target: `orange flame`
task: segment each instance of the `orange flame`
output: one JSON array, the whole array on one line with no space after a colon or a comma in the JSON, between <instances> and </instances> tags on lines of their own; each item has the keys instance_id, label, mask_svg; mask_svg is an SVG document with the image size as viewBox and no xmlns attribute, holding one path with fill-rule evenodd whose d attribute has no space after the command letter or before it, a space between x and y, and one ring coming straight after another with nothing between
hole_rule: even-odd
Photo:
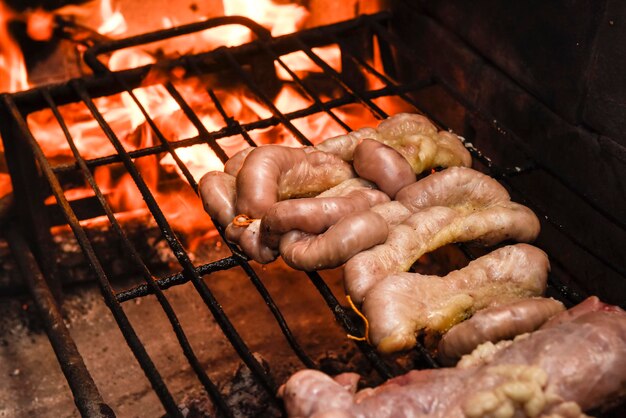
<instances>
[{"instance_id":1,"label":"orange flame","mask_svg":"<svg viewBox=\"0 0 626 418\"><path fill-rule=\"evenodd\" d=\"M214 78L201 79L159 73L155 70L145 81L145 86L134 89L132 93L169 143L201 135L176 102L160 82L159 76L169 79L198 116L206 132L218 132L227 124L206 92L207 85L214 91L226 113L243 124L274 116L267 105L253 97L243 86L226 86ZM135 165L172 226L187 235L190 251L206 237L216 234L197 197L186 181L184 174L170 153L135 158ZM127 151L159 145L159 141L133 97L127 92L93 100ZM268 29L275 37L301 29L308 15L305 8L291 4L276 4L269 0L230 0L224 2L225 14L247 16ZM81 155L86 159L115 154L115 150L85 106L81 102L59 107ZM145 210L146 205L135 183L120 163L96 168L94 174L97 181L115 212ZM206 50L223 45L237 45L251 40L250 30L241 26L232 25L204 31L192 36L194 41L171 39L163 49L166 53L185 54L199 48ZM49 110L29 114L28 123L47 156L54 161L67 161L71 154L60 127ZM10 40L4 24L7 14L0 4L0 73L9 68L12 82L5 88L11 91L21 90L28 87L21 53L15 44L3 41ZM208 171L223 169L223 163L206 144L175 148L176 156L183 162L196 182ZM308 108L316 104L297 85L290 75L276 62L276 77L284 82L274 100L274 106L284 114ZM327 112L316 112L311 115L290 121L294 127L314 142L346 132ZM109 68L114 71L156 63L154 51L149 49L129 48L112 53L108 62ZM97 30L102 34L116 37L124 35L127 29L125 17L109 0L100 0L101 24ZM274 143L300 147L295 134L281 124L276 126L252 131L250 135L257 144ZM331 111L351 128L377 124L376 118L360 104L350 104ZM282 56L281 60L301 79L323 71L305 53L298 52ZM312 50L336 71L341 73L341 54L337 44ZM217 140L229 157L249 145L240 134ZM39 36L45 37L45 16L39 16L40 21L33 21L41 27ZM162 25L166 27L178 24L175 19L163 17ZM373 85L378 81L370 74L367 81ZM330 99L317 91L322 101ZM0 81L0 91L3 87L4 76ZM84 197L80 190L74 195ZM393 102L392 107L401 105Z\"/></svg>"},{"instance_id":2,"label":"orange flame","mask_svg":"<svg viewBox=\"0 0 626 418\"><path fill-rule=\"evenodd\" d=\"M19 47L10 34L7 25L14 17L15 13L0 1L0 92L14 92L27 89L29 86L24 58Z\"/></svg>"}]
</instances>

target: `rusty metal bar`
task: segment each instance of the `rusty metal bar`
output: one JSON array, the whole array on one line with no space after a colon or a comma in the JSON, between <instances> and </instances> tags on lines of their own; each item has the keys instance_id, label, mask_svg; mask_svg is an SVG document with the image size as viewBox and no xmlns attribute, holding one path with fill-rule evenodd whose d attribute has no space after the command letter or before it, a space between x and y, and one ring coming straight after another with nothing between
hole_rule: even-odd
<instances>
[{"instance_id":1,"label":"rusty metal bar","mask_svg":"<svg viewBox=\"0 0 626 418\"><path fill-rule=\"evenodd\" d=\"M183 269L183 274L188 275L192 283L211 312L222 330L244 362L271 395L275 394L278 387L272 378L254 356L230 321L206 284L198 274L183 246L172 229L155 199L128 153L95 105L81 80L73 80L71 84L83 102L88 108L109 140L121 157L125 167L139 189L142 196L175 256Z\"/></svg>"},{"instance_id":2,"label":"rusty metal bar","mask_svg":"<svg viewBox=\"0 0 626 418\"><path fill-rule=\"evenodd\" d=\"M68 222L96 276L103 296L129 346L152 385L164 408L172 416L182 418L182 415L159 373L129 321L120 304L116 300L109 281L87 237L69 203L65 197L63 189L42 150L30 131L27 124L10 96L6 95L2 97L4 106L10 113L11 119L18 127L25 144L30 148L30 153L37 161L60 207L62 208Z\"/></svg>"},{"instance_id":3,"label":"rusty metal bar","mask_svg":"<svg viewBox=\"0 0 626 418\"><path fill-rule=\"evenodd\" d=\"M366 97L370 99L396 95L400 92L406 92L417 91L433 84L429 81L412 83L396 87L391 86L384 88L366 92ZM266 128L277 125L281 121L274 117L270 118L243 124L239 124L246 133L258 129ZM138 158L150 155L155 155L167 151L166 147L162 145L157 145L127 152L131 158ZM114 163L121 162L121 157L116 154L86 160L88 167L93 168ZM287 119L291 120L313 115L319 112L315 104L306 108L284 114ZM210 134L216 139L215 140L239 134L242 131L236 125L231 123L226 127ZM204 143L205 138L198 136L171 142L170 146L175 149ZM355 98L351 96L345 96L327 101L324 104L330 109L337 108L348 104L352 104L356 102ZM59 173L72 172L78 169L77 164L59 164L54 167L54 172ZM252 144L251 138L248 142Z\"/></svg>"},{"instance_id":4,"label":"rusty metal bar","mask_svg":"<svg viewBox=\"0 0 626 418\"><path fill-rule=\"evenodd\" d=\"M239 265L237 260L238 256L232 256L210 263L202 265L196 268L198 275L204 275L218 271L226 270L235 267ZM119 302L123 302L154 293L152 287L145 284L142 284L126 290L116 293L116 297ZM164 290L174 286L184 284L190 281L183 273L177 273L164 278L155 280L156 283L160 289Z\"/></svg>"},{"instance_id":5,"label":"rusty metal bar","mask_svg":"<svg viewBox=\"0 0 626 418\"><path fill-rule=\"evenodd\" d=\"M77 408L82 417L97 418L115 418L115 413L104 401L79 352L77 347L65 325L61 311L27 243L14 224L4 230L13 256L29 289L31 295L39 313L53 349L69 385Z\"/></svg>"},{"instance_id":6,"label":"rusty metal bar","mask_svg":"<svg viewBox=\"0 0 626 418\"><path fill-rule=\"evenodd\" d=\"M13 117L13 110L22 117L18 110L10 107L10 95L3 93L0 97L0 130L5 152L7 165L9 169L15 202L17 219L23 227L25 236L32 246L35 255L40 263L40 267L47 279L52 291L57 298L61 299L61 284L56 272L56 249L50 232L51 222L44 201L49 192L49 188L43 179L40 171L25 138L24 128L29 129Z\"/></svg>"},{"instance_id":7,"label":"rusty metal bar","mask_svg":"<svg viewBox=\"0 0 626 418\"><path fill-rule=\"evenodd\" d=\"M114 230L119 237L126 251L126 254L139 269L147 286L156 297L170 323L185 356L191 367L220 412L229 417L233 416L217 387L208 376L200 363L189 342L171 305L156 282L154 277L135 248L129 240L116 218L111 208L78 150L66 124L48 90L44 89L42 92L45 99L48 103L64 134L67 142L82 171L84 178L91 187Z\"/></svg>"}]
</instances>

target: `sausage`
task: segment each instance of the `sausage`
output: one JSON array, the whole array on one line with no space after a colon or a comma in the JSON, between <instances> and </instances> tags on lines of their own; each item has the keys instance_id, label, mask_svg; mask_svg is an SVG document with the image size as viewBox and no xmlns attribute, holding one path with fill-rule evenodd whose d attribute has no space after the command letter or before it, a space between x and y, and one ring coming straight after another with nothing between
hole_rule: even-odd
<instances>
[{"instance_id":1,"label":"sausage","mask_svg":"<svg viewBox=\"0 0 626 418\"><path fill-rule=\"evenodd\" d=\"M481 310L474 314L471 318L452 327L440 340L438 348L438 356L442 363L452 366L462 356L470 353L479 345L488 341L495 343L502 340L511 339L515 336L536 330L551 317L565 310L565 306L559 301L549 298L529 298L505 305Z\"/></svg>"},{"instance_id":2,"label":"sausage","mask_svg":"<svg viewBox=\"0 0 626 418\"><path fill-rule=\"evenodd\" d=\"M255 147L249 147L240 151L235 154L225 163L224 168L224 172L233 176L237 176L245 160L248 155Z\"/></svg>"},{"instance_id":3,"label":"sausage","mask_svg":"<svg viewBox=\"0 0 626 418\"><path fill-rule=\"evenodd\" d=\"M437 143L438 147L438 151L433 163L439 167L447 167L456 166L471 167L472 163L471 155L467 149L461 141L459 136L447 131L439 131L437 135L438 139Z\"/></svg>"},{"instance_id":4,"label":"sausage","mask_svg":"<svg viewBox=\"0 0 626 418\"><path fill-rule=\"evenodd\" d=\"M226 238L231 242L238 244L246 255L258 263L265 264L275 260L279 253L275 250L270 248L261 242L260 233L261 220L255 220L246 226L237 226L232 223L226 228Z\"/></svg>"},{"instance_id":5,"label":"sausage","mask_svg":"<svg viewBox=\"0 0 626 418\"><path fill-rule=\"evenodd\" d=\"M430 169L438 167L461 166L471 166L471 156L461 142L459 137L451 133L442 131L438 132L436 127L424 116L416 114L400 113L386 119L379 124L377 130L383 143L393 148L405 157L413 169L414 173L418 174Z\"/></svg>"},{"instance_id":6,"label":"sausage","mask_svg":"<svg viewBox=\"0 0 626 418\"><path fill-rule=\"evenodd\" d=\"M319 235L314 235L295 230L287 233L280 240L280 253L285 262L290 266L299 270L310 271L337 267L362 250L372 247L385 241L388 233L387 223L381 216L373 212L367 210L348 214L343 217L325 232Z\"/></svg>"},{"instance_id":7,"label":"sausage","mask_svg":"<svg viewBox=\"0 0 626 418\"><path fill-rule=\"evenodd\" d=\"M457 219L459 215L452 209L444 207L432 207L411 216L402 223L389 229L389 233L385 243L361 252L348 260L344 268L344 283L346 291L355 303L361 303L370 289L381 279L396 272L407 271L416 260L425 252L429 244L440 230Z\"/></svg>"},{"instance_id":8,"label":"sausage","mask_svg":"<svg viewBox=\"0 0 626 418\"><path fill-rule=\"evenodd\" d=\"M364 127L346 134L327 139L315 146L315 149L336 155L345 161L352 161L355 148L363 139L367 138L376 140L380 140L380 136L375 128L368 127Z\"/></svg>"},{"instance_id":9,"label":"sausage","mask_svg":"<svg viewBox=\"0 0 626 418\"><path fill-rule=\"evenodd\" d=\"M261 221L261 227L262 241L271 248L277 248L282 235L294 229L311 234L317 234L322 233L344 216L354 212L365 210L376 204L390 201L388 196L379 190L367 189L363 188L352 191L345 196L308 198L288 200L275 203L267 212Z\"/></svg>"},{"instance_id":10,"label":"sausage","mask_svg":"<svg viewBox=\"0 0 626 418\"><path fill-rule=\"evenodd\" d=\"M365 139L355 148L353 164L355 171L359 176L376 184L380 190L384 192L393 199L399 190L408 185L415 182L416 177L411 166L402 155L392 148L380 142L370 139Z\"/></svg>"},{"instance_id":11,"label":"sausage","mask_svg":"<svg viewBox=\"0 0 626 418\"><path fill-rule=\"evenodd\" d=\"M405 187L397 193L396 199L402 203L413 212L431 206L444 206L462 209L466 209L471 211L510 200L509 193L498 181L478 171L465 167L451 167L435 173Z\"/></svg>"},{"instance_id":12,"label":"sausage","mask_svg":"<svg viewBox=\"0 0 626 418\"><path fill-rule=\"evenodd\" d=\"M386 203L382 203L372 207L371 210L376 213L382 216L390 227L395 226L401 223L407 219L412 213L409 209L406 208L403 204L399 202L394 200Z\"/></svg>"},{"instance_id":13,"label":"sausage","mask_svg":"<svg viewBox=\"0 0 626 418\"><path fill-rule=\"evenodd\" d=\"M354 176L351 166L334 155L318 151L306 152L300 148L291 148L275 145L267 145L253 150L249 153L242 166L237 177L237 190L236 211L240 214L245 214L251 218L261 218L270 207L278 201L290 198L313 196L338 184Z\"/></svg>"},{"instance_id":14,"label":"sausage","mask_svg":"<svg viewBox=\"0 0 626 418\"><path fill-rule=\"evenodd\" d=\"M450 132L440 131L424 116L416 114L400 113L384 120L375 128L362 128L344 135L328 139L317 145L317 149L335 154L346 161L353 161L355 150L360 143L366 139L374 140L390 146L403 156L411 166L414 173L419 174L431 168L457 166L471 166L471 156L457 135Z\"/></svg>"},{"instance_id":15,"label":"sausage","mask_svg":"<svg viewBox=\"0 0 626 418\"><path fill-rule=\"evenodd\" d=\"M210 215L213 220L223 227L226 227L233 219L235 215L236 185L236 179L232 175L219 171L212 171L205 174L199 181L199 191L205 211Z\"/></svg>"}]
</instances>

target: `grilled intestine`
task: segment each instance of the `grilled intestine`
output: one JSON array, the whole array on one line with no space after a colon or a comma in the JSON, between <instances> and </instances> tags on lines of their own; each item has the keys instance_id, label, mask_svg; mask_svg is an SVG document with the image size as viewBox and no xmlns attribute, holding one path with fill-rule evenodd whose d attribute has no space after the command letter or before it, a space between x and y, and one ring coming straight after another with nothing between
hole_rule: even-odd
<instances>
[{"instance_id":1,"label":"grilled intestine","mask_svg":"<svg viewBox=\"0 0 626 418\"><path fill-rule=\"evenodd\" d=\"M463 269L454 271L444 277L423 275L416 273L400 273L387 276L370 289L362 305L362 311L368 319L370 327L369 334L370 340L383 354L412 348L416 343L416 334L422 330L428 333L442 333L480 309L507 304L526 298L542 295L545 290L549 264L546 254L536 247L526 244L516 244L498 249L473 261Z\"/></svg>"},{"instance_id":2,"label":"grilled intestine","mask_svg":"<svg viewBox=\"0 0 626 418\"><path fill-rule=\"evenodd\" d=\"M364 139L369 139L380 142L394 149L405 158L416 174L438 167L465 166L471 166L471 156L456 134L445 131L439 131L426 117L416 114L400 113L381 121L377 128L365 127L344 135L325 140L316 146L317 149L334 154L346 161L352 161L355 157L355 151Z\"/></svg>"},{"instance_id":3,"label":"grilled intestine","mask_svg":"<svg viewBox=\"0 0 626 418\"><path fill-rule=\"evenodd\" d=\"M373 182L385 193L391 198L394 198L397 192L404 187L415 182L416 176L411 166L405 158L394 149L380 142L370 139L365 139L355 148L353 164L356 172L360 177Z\"/></svg>"},{"instance_id":4,"label":"grilled intestine","mask_svg":"<svg viewBox=\"0 0 626 418\"><path fill-rule=\"evenodd\" d=\"M534 297L481 310L475 314L469 319L453 327L445 333L439 342L437 352L439 360L445 364L455 364L463 355L471 353L479 345L486 342L496 343L502 340L511 339L518 335L536 330L554 316L565 310L565 306L561 302L551 298Z\"/></svg>"},{"instance_id":5,"label":"grilled intestine","mask_svg":"<svg viewBox=\"0 0 626 418\"><path fill-rule=\"evenodd\" d=\"M355 380L355 376L343 376L333 379L319 371L305 370L295 373L278 392L283 397L288 416L304 418L351 418L431 417L462 418L495 417L509 418L518 417L587 417L583 412L614 403L624 397L626 385L626 313L619 308L605 306L576 316L564 316L550 327L519 336L515 340L481 345L454 368L413 371L390 380L376 388L370 388L354 393L353 386L340 383Z\"/></svg>"},{"instance_id":6,"label":"grilled intestine","mask_svg":"<svg viewBox=\"0 0 626 418\"><path fill-rule=\"evenodd\" d=\"M523 250L500 250L474 262L472 266L443 278L432 278L428 286L446 289L436 303L416 310L417 296L398 294L393 304L377 303L380 294L421 281L412 273L403 274L423 255L450 243L463 242L489 247L504 241L532 242L539 232L539 220L529 208L511 201L507 191L494 179L468 167L471 163L470 155L456 135L437 129L422 115L400 114L381 122L377 128L365 128L325 141L314 147L292 148L274 145L245 149L236 154L225 164L224 172L207 173L200 182L199 189L208 213L225 228L226 239L236 244L254 261L267 264L281 255L286 263L296 269L310 271L334 268L344 264L344 282L347 293L357 305L365 302L362 308L372 324L372 341L381 350L387 352L408 348L415 344L415 334L423 328L444 333L449 327L495 302L478 297L469 302L467 289L453 289L449 284L455 276L457 282L469 281L479 265L495 258L505 257L499 268L520 261L513 253L541 254L530 274L522 278L513 275L497 282L509 299L540 295L544 290L548 263L541 251L529 246L520 246ZM413 310L423 315L432 309L438 309L440 325L435 327L433 321L416 322L414 317L405 316L404 321L412 321L412 326L400 325L394 328L381 312L395 309ZM540 276L544 283L530 291L517 286L525 280L531 282ZM416 177L435 167L449 167L416 181ZM486 275L494 282L497 276L496 271Z\"/></svg>"},{"instance_id":7,"label":"grilled intestine","mask_svg":"<svg viewBox=\"0 0 626 418\"><path fill-rule=\"evenodd\" d=\"M269 145L241 150L225 163L224 172L210 172L200 180L199 191L207 211L217 223L226 229L226 239L240 246L251 259L261 263L272 262L280 253L290 266L303 270L335 268L356 254L386 240L390 223L384 215L389 212L366 211L372 206L389 201L400 188L415 181L415 175L434 166L471 165L471 157L457 136L447 132L439 131L422 115L398 114L380 123L377 128L365 128L325 141L316 147L291 148L277 145ZM353 159L355 168L372 181L368 190L356 191L350 196L323 195L330 192L337 186L354 178ZM289 213L284 221L277 218L276 213ZM302 225L296 225L290 220L298 220ZM318 200L305 199L318 195ZM378 186L382 191L370 190ZM310 213L306 220L304 213Z\"/></svg>"},{"instance_id":8,"label":"grilled intestine","mask_svg":"<svg viewBox=\"0 0 626 418\"><path fill-rule=\"evenodd\" d=\"M423 255L450 243L470 242L476 245L489 246L508 240L514 240L520 242L532 242L539 232L539 223L533 212L525 206L512 202L504 202L496 205L472 211L460 211L446 206L436 206L425 208L411 215L401 223L391 228L386 242L361 252L350 259L345 265L344 276L346 290L355 302L361 303L375 284L390 275L406 271Z\"/></svg>"},{"instance_id":9,"label":"grilled intestine","mask_svg":"<svg viewBox=\"0 0 626 418\"><path fill-rule=\"evenodd\" d=\"M251 218L261 218L272 205L279 201L292 198L314 196L355 176L352 167L347 163L332 154L310 149L285 147L277 145L266 145L252 150L246 157L237 175L236 187L237 191L236 207L237 213L246 215Z\"/></svg>"}]
</instances>

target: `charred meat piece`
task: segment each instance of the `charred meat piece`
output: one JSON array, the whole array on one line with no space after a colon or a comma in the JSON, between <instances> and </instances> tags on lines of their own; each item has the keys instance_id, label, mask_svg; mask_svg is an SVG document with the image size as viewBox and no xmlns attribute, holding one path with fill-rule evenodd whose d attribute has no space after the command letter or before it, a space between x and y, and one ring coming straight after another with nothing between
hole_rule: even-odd
<instances>
[{"instance_id":1,"label":"charred meat piece","mask_svg":"<svg viewBox=\"0 0 626 418\"><path fill-rule=\"evenodd\" d=\"M428 418L529 417L586 417L583 412L619 401L625 395L626 381L626 313L618 309L588 312L569 321L519 337L507 344L486 361L475 363L469 366L432 370L414 371L393 379L374 389L365 389L353 395L350 389L320 372L308 370L298 372L287 381L281 391L289 416L307 418L384 418L399 417Z\"/></svg>"},{"instance_id":2,"label":"charred meat piece","mask_svg":"<svg viewBox=\"0 0 626 418\"><path fill-rule=\"evenodd\" d=\"M443 277L422 275L415 273L400 273L385 277L368 292L362 306L362 311L369 321L370 327L369 340L382 352L388 353L411 348L415 345L417 332L443 333L478 310L488 307L511 303L521 299L541 295L545 290L549 266L547 255L539 249L527 244L517 244L498 249L473 261L463 269L454 271Z\"/></svg>"},{"instance_id":3,"label":"charred meat piece","mask_svg":"<svg viewBox=\"0 0 626 418\"><path fill-rule=\"evenodd\" d=\"M464 355L470 353L479 345L488 341L495 343L502 340L511 339L518 335L534 331L555 315L565 310L564 305L559 301L549 298L529 298L516 302L478 311L470 318L454 326L444 334L438 345L438 357L443 364L453 364Z\"/></svg>"}]
</instances>

